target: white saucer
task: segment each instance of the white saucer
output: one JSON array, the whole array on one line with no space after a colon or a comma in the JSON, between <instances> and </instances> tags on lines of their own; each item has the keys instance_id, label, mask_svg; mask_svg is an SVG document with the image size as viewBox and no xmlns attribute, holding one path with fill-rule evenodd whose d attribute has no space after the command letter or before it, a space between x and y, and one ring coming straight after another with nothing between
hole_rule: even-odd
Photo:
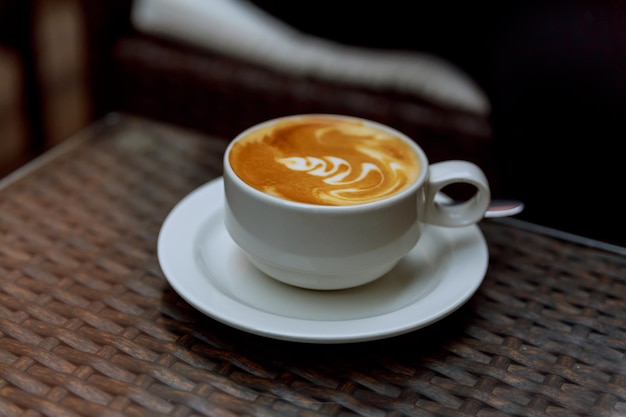
<instances>
[{"instance_id":1,"label":"white saucer","mask_svg":"<svg viewBox=\"0 0 626 417\"><path fill-rule=\"evenodd\" d=\"M316 343L337 343L373 340L401 334L429 325L453 312L469 299L481 284L487 269L488 251L484 237L477 226L458 228L426 227L423 235L416 247L387 275L369 284L352 289L331 291L306 290L283 284L263 274L254 267L231 239L223 224L223 179L218 178L196 189L176 205L163 223L158 240L158 258L164 274L176 292L196 309L225 324L252 333L272 338L292 341Z\"/></svg>"}]
</instances>

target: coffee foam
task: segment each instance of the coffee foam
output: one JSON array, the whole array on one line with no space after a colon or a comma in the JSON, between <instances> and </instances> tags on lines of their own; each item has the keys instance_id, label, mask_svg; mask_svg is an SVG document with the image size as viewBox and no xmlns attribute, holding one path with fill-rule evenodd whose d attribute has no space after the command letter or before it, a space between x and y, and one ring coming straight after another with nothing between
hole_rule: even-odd
<instances>
[{"instance_id":1,"label":"coffee foam","mask_svg":"<svg viewBox=\"0 0 626 417\"><path fill-rule=\"evenodd\" d=\"M281 120L251 131L232 145L229 157L229 163L238 177L251 186L270 195L297 202L321 205L356 205L383 199L404 190L418 178L422 168L420 160L413 148L394 134L353 119L324 116L306 116Z\"/></svg>"}]
</instances>

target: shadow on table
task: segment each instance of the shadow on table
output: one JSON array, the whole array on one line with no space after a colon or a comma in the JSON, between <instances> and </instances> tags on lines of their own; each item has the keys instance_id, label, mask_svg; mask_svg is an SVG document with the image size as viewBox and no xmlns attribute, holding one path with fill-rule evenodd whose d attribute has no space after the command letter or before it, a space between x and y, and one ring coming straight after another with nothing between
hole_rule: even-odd
<instances>
[{"instance_id":1,"label":"shadow on table","mask_svg":"<svg viewBox=\"0 0 626 417\"><path fill-rule=\"evenodd\" d=\"M232 328L206 316L195 309L169 288L164 292L162 300L162 312L171 332L181 335L180 341L189 349L212 361L219 350L220 359L228 362L245 357L247 361L256 361L258 366L287 370L297 367L308 367L327 372L331 375L336 375L342 370L352 372L385 363L389 366L407 361L411 363L442 359L453 351L457 340L466 337L465 329L472 320L472 302L467 304L443 319L427 327L401 335L384 339L357 343L321 344L293 342L278 340L252 334Z\"/></svg>"}]
</instances>

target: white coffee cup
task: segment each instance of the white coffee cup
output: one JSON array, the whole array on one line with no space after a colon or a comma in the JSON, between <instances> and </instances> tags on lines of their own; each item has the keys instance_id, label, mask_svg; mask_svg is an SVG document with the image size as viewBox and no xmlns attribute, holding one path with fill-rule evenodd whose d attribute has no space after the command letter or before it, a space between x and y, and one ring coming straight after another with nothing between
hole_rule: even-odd
<instances>
[{"instance_id":1,"label":"white coffee cup","mask_svg":"<svg viewBox=\"0 0 626 417\"><path fill-rule=\"evenodd\" d=\"M287 284L310 289L325 290L343 289L363 285L380 277L389 271L415 246L421 235L425 223L449 227L461 227L473 224L482 219L490 201L490 188L483 171L472 162L453 160L430 164L423 150L408 136L390 127L371 121L352 117L335 115L297 115L275 119L253 126L241 133L230 142L224 157L225 225L232 238L256 267L271 277ZM230 155L237 143L256 132L265 131L286 122L292 124L313 117L337 119L370 127L400 139L414 152L421 169L414 180L402 190L387 197L370 202L342 205L323 205L292 201L254 188L242 179L231 164ZM452 205L441 203L435 197L444 187L457 183L465 183L476 187L476 194L467 201ZM270 164L263 164L263 169L272 169ZM246 160L244 165L255 165Z\"/></svg>"}]
</instances>

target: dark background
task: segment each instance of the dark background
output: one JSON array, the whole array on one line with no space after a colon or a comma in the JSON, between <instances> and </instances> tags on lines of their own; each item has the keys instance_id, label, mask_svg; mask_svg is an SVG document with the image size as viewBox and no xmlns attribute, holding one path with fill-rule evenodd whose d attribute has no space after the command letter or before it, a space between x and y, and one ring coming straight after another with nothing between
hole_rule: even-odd
<instances>
[{"instance_id":1,"label":"dark background","mask_svg":"<svg viewBox=\"0 0 626 417\"><path fill-rule=\"evenodd\" d=\"M493 106L489 121L493 129L494 156L484 157L500 166L497 182L501 187L497 196L522 199L527 206L519 218L576 234L626 246L626 225L622 195L625 180L623 144L626 134L626 0L597 1L497 2L408 2L404 1L364 2L251 0L254 4L304 32L347 44L427 52L450 61L474 79L487 94ZM269 100L259 95L266 91L216 79L214 84L194 63L208 66L214 62L237 71L244 80L247 67L198 50L187 50L179 45L164 45L134 32L128 20L131 0L0 0L0 175L4 175L110 111L119 110L135 112L169 122L168 117L198 123L204 133L211 133L202 126L218 127L241 113L240 125L253 123L243 116L264 117L270 100L283 100L286 96L275 90ZM299 80L273 78L278 88L301 85ZM168 62L171 56L184 56L185 62ZM301 84L325 88L308 80ZM318 105L327 110L329 102L319 101ZM208 94L214 94L216 102L210 102ZM234 107L225 106L224 98ZM216 132L226 137L231 133Z\"/></svg>"},{"instance_id":2,"label":"dark background","mask_svg":"<svg viewBox=\"0 0 626 417\"><path fill-rule=\"evenodd\" d=\"M538 2L412 2L390 1L359 4L353 9L328 1L304 1L252 0L255 4L304 32L353 45L428 52L446 59L470 75L486 92L492 103L491 121L503 171L512 194L526 202L526 209L521 218L580 234L618 243L626 243L626 210L621 202L625 179L623 143L626 137L626 2L562 1Z\"/></svg>"}]
</instances>

